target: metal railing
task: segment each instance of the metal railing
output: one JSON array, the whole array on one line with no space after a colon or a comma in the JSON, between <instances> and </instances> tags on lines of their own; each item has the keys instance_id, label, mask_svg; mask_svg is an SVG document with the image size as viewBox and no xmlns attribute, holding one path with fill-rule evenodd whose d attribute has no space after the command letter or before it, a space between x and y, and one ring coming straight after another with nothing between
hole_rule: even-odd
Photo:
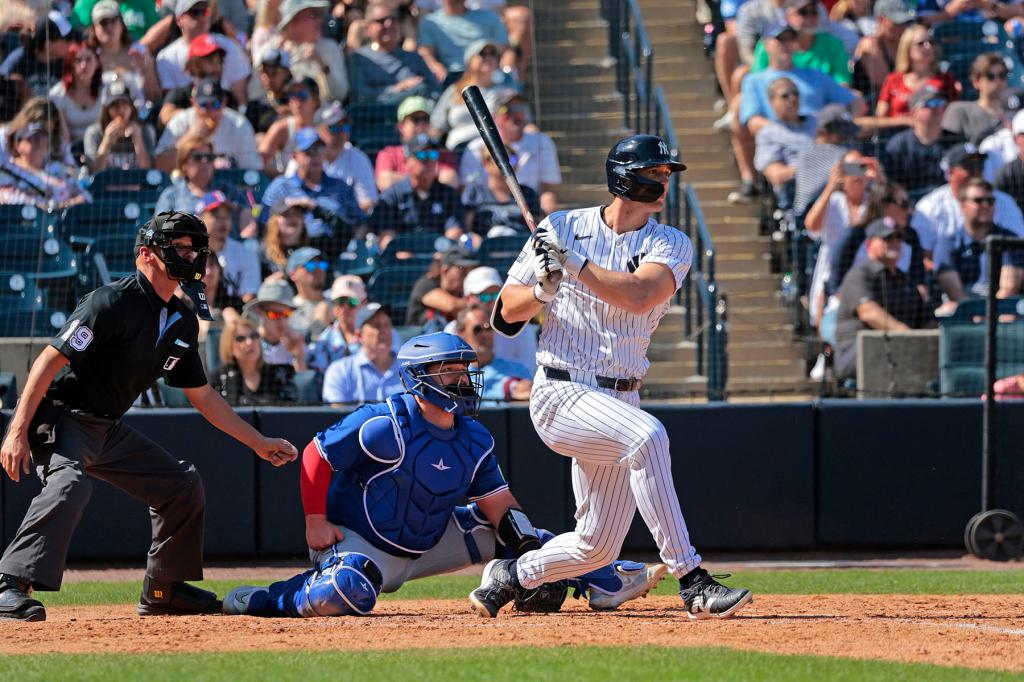
<instances>
[{"instance_id":1,"label":"metal railing","mask_svg":"<svg viewBox=\"0 0 1024 682\"><path fill-rule=\"evenodd\" d=\"M684 307L684 338L696 340L696 373L707 376L707 399L717 401L724 400L728 371L726 298L719 292L715 278L715 248L694 189L689 182L681 192L679 175L671 175L661 221L683 230L693 244L694 254L690 277L686 278L677 299ZM663 88L654 83L653 71L654 55L637 0L601 0L602 17L608 22L610 55L616 62L616 89L623 99L624 126L633 131L659 135L668 144L672 158L680 159L679 145Z\"/></svg>"}]
</instances>

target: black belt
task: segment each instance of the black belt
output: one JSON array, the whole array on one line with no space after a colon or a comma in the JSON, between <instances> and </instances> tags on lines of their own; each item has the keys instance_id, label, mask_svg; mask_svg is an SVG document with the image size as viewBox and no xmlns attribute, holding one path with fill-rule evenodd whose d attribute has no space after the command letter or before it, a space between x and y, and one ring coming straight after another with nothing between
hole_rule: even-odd
<instances>
[{"instance_id":1,"label":"black belt","mask_svg":"<svg viewBox=\"0 0 1024 682\"><path fill-rule=\"evenodd\" d=\"M638 391L642 384L642 379L636 378L625 379L608 377L595 375L596 382L599 387L623 392ZM543 367L545 376L549 379L557 381L574 381L568 371L549 367Z\"/></svg>"}]
</instances>

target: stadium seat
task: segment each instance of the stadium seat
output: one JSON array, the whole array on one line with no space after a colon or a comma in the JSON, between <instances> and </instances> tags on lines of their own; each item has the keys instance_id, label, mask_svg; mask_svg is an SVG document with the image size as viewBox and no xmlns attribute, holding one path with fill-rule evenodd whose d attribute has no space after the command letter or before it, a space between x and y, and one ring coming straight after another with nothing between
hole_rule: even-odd
<instances>
[{"instance_id":1,"label":"stadium seat","mask_svg":"<svg viewBox=\"0 0 1024 682\"><path fill-rule=\"evenodd\" d=\"M43 225L49 226L54 231L53 225L57 222L57 216L45 213L33 205L11 205L5 204L0 206L0 234L7 234L11 229L34 230Z\"/></svg>"},{"instance_id":2,"label":"stadium seat","mask_svg":"<svg viewBox=\"0 0 1024 682\"><path fill-rule=\"evenodd\" d=\"M17 401L17 379L15 373L11 372L0 372L0 409L12 409L15 405Z\"/></svg>"},{"instance_id":3,"label":"stadium seat","mask_svg":"<svg viewBox=\"0 0 1024 682\"><path fill-rule=\"evenodd\" d=\"M163 378L157 379L157 387L162 402L165 407L190 407L191 405L185 393L182 389L168 386L165 382Z\"/></svg>"},{"instance_id":4,"label":"stadium seat","mask_svg":"<svg viewBox=\"0 0 1024 682\"><path fill-rule=\"evenodd\" d=\"M79 259L68 243L56 235L56 230L50 225L43 230L29 229L13 229L3 235L3 248L0 252L0 286L17 290L24 288L28 282L33 282L46 291L51 304L60 308L69 307L77 300L79 268ZM12 281L21 282L21 286L11 286Z\"/></svg>"},{"instance_id":5,"label":"stadium seat","mask_svg":"<svg viewBox=\"0 0 1024 682\"><path fill-rule=\"evenodd\" d=\"M338 255L333 264L333 271L336 276L346 275L354 275L362 277L369 276L376 268L377 255L369 250L363 240L353 240L349 248Z\"/></svg>"},{"instance_id":6,"label":"stadium seat","mask_svg":"<svg viewBox=\"0 0 1024 682\"><path fill-rule=\"evenodd\" d=\"M152 213L158 199L163 190L170 185L170 177L156 169L142 170L109 169L100 172L94 177L89 189L95 200L106 201L134 202L141 205L144 216Z\"/></svg>"},{"instance_id":7,"label":"stadium seat","mask_svg":"<svg viewBox=\"0 0 1024 682\"><path fill-rule=\"evenodd\" d=\"M964 100L972 100L977 98L977 93L970 81L969 74L971 64L977 56L986 52L998 52L1004 55L1011 73L1008 85L1016 88L1023 84L1024 72L1013 46L1013 41L1009 38L1000 22L988 20L986 21L955 21L936 24L931 29L931 34L941 48L943 70L951 74L962 84L963 91L960 97Z\"/></svg>"},{"instance_id":8,"label":"stadium seat","mask_svg":"<svg viewBox=\"0 0 1024 682\"><path fill-rule=\"evenodd\" d=\"M414 284L426 271L426 267L414 265L395 265L377 270L370 278L368 284L368 300L388 305L391 309L393 321L398 324L404 323L410 294Z\"/></svg>"},{"instance_id":9,"label":"stadium seat","mask_svg":"<svg viewBox=\"0 0 1024 682\"><path fill-rule=\"evenodd\" d=\"M63 219L63 232L76 248L82 252L90 268L98 268L95 258L96 254L102 254L109 276L113 280L134 272L134 242L138 227L148 218L140 203L109 200L71 206L65 212ZM104 273L97 273L93 286L100 284Z\"/></svg>"},{"instance_id":10,"label":"stadium seat","mask_svg":"<svg viewBox=\"0 0 1024 682\"><path fill-rule=\"evenodd\" d=\"M374 155L383 147L400 144L401 140L397 128L397 105L382 104L375 102L358 102L350 105L347 109L349 120L352 126L351 143L369 155Z\"/></svg>"},{"instance_id":11,"label":"stadium seat","mask_svg":"<svg viewBox=\"0 0 1024 682\"><path fill-rule=\"evenodd\" d=\"M523 235L495 237L482 241L478 254L482 265L493 267L504 275L512 265L522 249L529 235Z\"/></svg>"},{"instance_id":12,"label":"stadium seat","mask_svg":"<svg viewBox=\"0 0 1024 682\"><path fill-rule=\"evenodd\" d=\"M940 390L944 396L979 396L985 392L985 349L986 327L984 322L985 300L978 298L961 302L955 314L943 320L940 326L939 346ZM996 331L997 364L996 377L1005 377L1024 371L1024 320L1008 323L998 323ZM998 300L998 311L1000 315L1013 314L1024 318L1021 298Z\"/></svg>"},{"instance_id":13,"label":"stadium seat","mask_svg":"<svg viewBox=\"0 0 1024 682\"><path fill-rule=\"evenodd\" d=\"M297 390L297 400L299 404L318 404L322 402L322 395L320 381L316 370L302 370L296 372L294 380Z\"/></svg>"},{"instance_id":14,"label":"stadium seat","mask_svg":"<svg viewBox=\"0 0 1024 682\"><path fill-rule=\"evenodd\" d=\"M270 181L268 177L260 171L249 169L218 169L214 171L213 180L213 186L234 188L240 195L249 199L250 205L257 206L262 199L263 194Z\"/></svg>"},{"instance_id":15,"label":"stadium seat","mask_svg":"<svg viewBox=\"0 0 1024 682\"><path fill-rule=\"evenodd\" d=\"M219 369L222 365L220 357L219 347L220 341L223 331L223 327L216 326L212 326L208 329L204 343L205 365L207 372L213 372Z\"/></svg>"},{"instance_id":16,"label":"stadium seat","mask_svg":"<svg viewBox=\"0 0 1024 682\"><path fill-rule=\"evenodd\" d=\"M439 235L421 233L399 234L391 240L379 257L378 264L382 266L407 265L422 265L424 270L428 267L433 260Z\"/></svg>"}]
</instances>

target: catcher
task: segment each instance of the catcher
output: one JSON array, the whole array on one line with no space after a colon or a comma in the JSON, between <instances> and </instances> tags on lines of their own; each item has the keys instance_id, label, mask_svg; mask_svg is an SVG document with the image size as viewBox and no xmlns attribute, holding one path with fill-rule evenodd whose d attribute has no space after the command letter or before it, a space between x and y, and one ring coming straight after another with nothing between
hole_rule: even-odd
<instances>
[{"instance_id":1,"label":"catcher","mask_svg":"<svg viewBox=\"0 0 1024 682\"><path fill-rule=\"evenodd\" d=\"M482 372L470 368L477 354L456 335L437 333L415 337L401 347L398 357L405 392L393 395L384 403L365 405L316 436L303 452L301 493L306 519L306 536L315 568L266 587L244 586L231 591L223 601L224 614L278 617L304 617L370 614L381 592L396 592L407 580L449 572L499 556L513 556L541 546L552 534L535 529L512 495L493 454L494 438L473 416L479 402ZM624 602L646 594L665 574L665 566L621 561L571 581L594 609L613 609ZM516 604L523 611L557 611L566 597L570 582L563 580L523 593Z\"/></svg>"}]
</instances>

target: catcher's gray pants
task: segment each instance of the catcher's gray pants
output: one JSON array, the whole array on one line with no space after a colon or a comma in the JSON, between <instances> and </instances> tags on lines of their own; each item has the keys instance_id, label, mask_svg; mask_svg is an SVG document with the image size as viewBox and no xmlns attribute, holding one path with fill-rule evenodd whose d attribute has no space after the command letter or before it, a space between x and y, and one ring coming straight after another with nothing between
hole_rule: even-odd
<instances>
[{"instance_id":1,"label":"catcher's gray pants","mask_svg":"<svg viewBox=\"0 0 1024 682\"><path fill-rule=\"evenodd\" d=\"M192 464L177 460L161 447L121 421L90 417L59 410L54 412L55 425L50 439L47 434L31 438L32 458L44 487L32 501L16 535L7 547L0 562L0 572L29 580L37 590L58 590L61 586L68 547L73 533L91 496L92 486L89 475L107 482L149 505L152 524L152 543L148 554L147 574L159 580L176 581L202 579L202 553L205 499L201 478ZM117 519L111 519L112 532L116 532ZM33 421L32 433L36 434L38 419Z\"/></svg>"},{"instance_id":2,"label":"catcher's gray pants","mask_svg":"<svg viewBox=\"0 0 1024 682\"><path fill-rule=\"evenodd\" d=\"M382 592L388 593L397 591L406 581L445 573L467 567L480 562L487 562L495 557L495 534L493 529L481 525L471 531L464 531L453 517L449 522L446 530L438 544L416 559L394 556L374 546L354 531L341 526L345 539L321 551L310 550L310 556L316 567L333 554L344 552L356 552L370 557L383 574ZM470 532L479 554L479 559L471 556L465 535Z\"/></svg>"}]
</instances>

